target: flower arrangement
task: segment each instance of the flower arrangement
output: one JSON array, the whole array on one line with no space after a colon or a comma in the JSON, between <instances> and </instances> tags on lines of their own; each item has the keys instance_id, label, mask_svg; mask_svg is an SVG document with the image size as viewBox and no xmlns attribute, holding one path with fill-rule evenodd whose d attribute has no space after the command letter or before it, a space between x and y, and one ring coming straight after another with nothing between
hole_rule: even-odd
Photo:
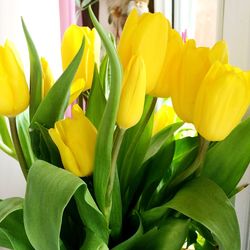
<instances>
[{"instance_id":1,"label":"flower arrangement","mask_svg":"<svg viewBox=\"0 0 250 250\"><path fill-rule=\"evenodd\" d=\"M86 27L70 26L64 35L62 43L62 61L64 72L55 83L49 66L45 59L40 59L24 22L23 27L29 51L30 61L30 90L27 85L21 62L13 45L7 41L0 49L0 118L1 149L18 160L27 182L25 198L11 198L0 201L0 245L12 249L54 250L59 249L111 249L118 250L151 249L177 250L192 245L198 250L214 249L240 250L239 227L231 198L244 187L237 186L250 161L250 118L240 122L249 105L250 95L250 74L228 64L227 44L222 40L211 48L197 47L194 40L183 42L179 34L171 28L167 19L160 13L139 15L134 9L129 16L117 48L112 39L102 28L89 6L89 12L95 29L91 30ZM155 112L157 97L166 98L171 97L174 108L163 105L159 111ZM185 134L184 122L193 123L197 132L192 137ZM100 59L100 38L106 50L106 55ZM66 108L73 103L71 116L65 117ZM11 135L8 130L5 117L9 119Z\"/></svg>"}]
</instances>

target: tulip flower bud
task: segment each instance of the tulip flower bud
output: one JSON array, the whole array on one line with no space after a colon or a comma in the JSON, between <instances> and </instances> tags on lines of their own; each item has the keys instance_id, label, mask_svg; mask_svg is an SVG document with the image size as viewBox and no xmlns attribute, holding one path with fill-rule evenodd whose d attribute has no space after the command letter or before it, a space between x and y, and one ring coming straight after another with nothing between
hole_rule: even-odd
<instances>
[{"instance_id":1,"label":"tulip flower bud","mask_svg":"<svg viewBox=\"0 0 250 250\"><path fill-rule=\"evenodd\" d=\"M65 32L62 41L62 45L61 49L63 70L65 70L79 50L84 36L85 41L84 53L81 61L77 71L74 78L72 85L73 90L70 92L79 93L80 94L81 92L91 88L94 70L95 61L98 65L99 61L101 41L95 29L90 30L88 27L82 27L75 25L71 25ZM79 90L81 87L81 91L74 91Z\"/></svg>"},{"instance_id":2,"label":"tulip flower bud","mask_svg":"<svg viewBox=\"0 0 250 250\"><path fill-rule=\"evenodd\" d=\"M155 86L159 77L164 62L167 45L169 24L166 18L162 14L158 13L153 14L149 13L146 13L140 16L139 17L135 8L130 14L125 24L118 47L118 51L123 68L126 69L129 62L132 56L135 55L141 56L145 64L146 71L147 77L147 85L146 92L150 93Z\"/></svg>"},{"instance_id":3,"label":"tulip flower bud","mask_svg":"<svg viewBox=\"0 0 250 250\"><path fill-rule=\"evenodd\" d=\"M29 91L27 83L25 77L22 64L18 54L14 47L13 43L6 41L5 45L0 47L0 107L0 115L9 116L9 117L14 116L24 111L27 107L29 103Z\"/></svg>"},{"instance_id":4,"label":"tulip flower bud","mask_svg":"<svg viewBox=\"0 0 250 250\"><path fill-rule=\"evenodd\" d=\"M166 52L164 64L159 78L157 84L156 84L154 89L150 92L150 95L165 98L169 97L171 94L171 86L175 85L178 80L179 74L179 67L180 65L183 46L183 42L181 37L178 32L173 29L169 29L168 41L167 50Z\"/></svg>"},{"instance_id":5,"label":"tulip flower bud","mask_svg":"<svg viewBox=\"0 0 250 250\"><path fill-rule=\"evenodd\" d=\"M122 85L122 89L119 107L117 119L117 122L120 128L126 129L131 127L135 125L140 119L142 115L144 106L146 86L146 75L145 66L142 57L138 56L133 56L130 61L124 73Z\"/></svg>"},{"instance_id":6,"label":"tulip flower bud","mask_svg":"<svg viewBox=\"0 0 250 250\"><path fill-rule=\"evenodd\" d=\"M41 61L42 73L42 78L43 82L42 86L43 86L42 90L42 94L43 98L46 96L50 89L53 85L54 84L54 80L52 72L48 63L44 57L43 57L39 60Z\"/></svg>"},{"instance_id":7,"label":"tulip flower bud","mask_svg":"<svg viewBox=\"0 0 250 250\"><path fill-rule=\"evenodd\" d=\"M153 129L152 134L153 136L163 129L169 125L174 123L176 119L176 115L174 111L173 107L165 105L162 105L160 109L155 113L154 118Z\"/></svg>"},{"instance_id":8,"label":"tulip flower bud","mask_svg":"<svg viewBox=\"0 0 250 250\"><path fill-rule=\"evenodd\" d=\"M197 130L206 140L213 141L219 141L224 139L236 127L247 110L249 103L249 85L246 73L235 67L233 67L227 64L224 65L217 61L211 68L204 79L198 92L195 104L194 120L194 124Z\"/></svg>"},{"instance_id":9,"label":"tulip flower bud","mask_svg":"<svg viewBox=\"0 0 250 250\"><path fill-rule=\"evenodd\" d=\"M91 175L93 171L93 164L95 152L95 146L96 142L97 130L84 114L80 107L78 105L74 105L72 109L72 119L68 118L64 120L59 121L55 123L55 128L49 129L49 134L59 150L64 168L68 170L77 176L83 177Z\"/></svg>"},{"instance_id":10,"label":"tulip flower bud","mask_svg":"<svg viewBox=\"0 0 250 250\"><path fill-rule=\"evenodd\" d=\"M211 49L204 47L199 47L197 48L194 40L188 40L184 47L181 61L179 71L179 77L177 82L172 88L172 99L175 111L181 119L187 122L193 122L193 118L194 108L196 98L200 85L211 66L216 61L227 62L227 48L225 42L221 41L219 42Z\"/></svg>"}]
</instances>

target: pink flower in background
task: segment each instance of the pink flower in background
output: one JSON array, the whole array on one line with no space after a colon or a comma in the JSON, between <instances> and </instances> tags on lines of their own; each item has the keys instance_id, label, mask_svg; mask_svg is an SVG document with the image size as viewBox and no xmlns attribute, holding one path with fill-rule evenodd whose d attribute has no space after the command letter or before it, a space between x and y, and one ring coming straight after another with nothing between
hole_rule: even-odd
<instances>
[{"instance_id":1,"label":"pink flower in background","mask_svg":"<svg viewBox=\"0 0 250 250\"><path fill-rule=\"evenodd\" d=\"M185 29L184 32L181 33L182 39L185 44L187 40L187 29Z\"/></svg>"}]
</instances>

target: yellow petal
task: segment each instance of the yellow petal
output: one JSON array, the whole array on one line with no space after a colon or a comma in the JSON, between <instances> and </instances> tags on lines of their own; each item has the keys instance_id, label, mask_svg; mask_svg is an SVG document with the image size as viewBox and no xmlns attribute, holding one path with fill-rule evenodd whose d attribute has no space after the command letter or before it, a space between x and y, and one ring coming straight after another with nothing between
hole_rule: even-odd
<instances>
[{"instance_id":1,"label":"yellow petal","mask_svg":"<svg viewBox=\"0 0 250 250\"><path fill-rule=\"evenodd\" d=\"M173 107L168 106L166 105L162 105L160 109L155 113L154 117L153 130L152 135L154 135L156 134L164 128L171 124L175 122L176 116L175 112L174 111Z\"/></svg>"},{"instance_id":2,"label":"yellow petal","mask_svg":"<svg viewBox=\"0 0 250 250\"><path fill-rule=\"evenodd\" d=\"M69 104L72 104L78 97L83 91L85 88L85 83L84 79L78 79L74 81L73 81L70 91L70 97Z\"/></svg>"},{"instance_id":3,"label":"yellow petal","mask_svg":"<svg viewBox=\"0 0 250 250\"><path fill-rule=\"evenodd\" d=\"M168 35L169 23L165 17L160 13L150 14L152 13L145 13L140 17L139 22L131 38L132 54L140 55L143 59L145 64L147 76L147 86L146 93L150 93L154 88L160 75L163 65L167 48Z\"/></svg>"},{"instance_id":4,"label":"yellow petal","mask_svg":"<svg viewBox=\"0 0 250 250\"><path fill-rule=\"evenodd\" d=\"M82 110L78 105L74 105L72 109L72 119L67 118L67 119L59 121L55 124L56 136L53 128L49 131L52 139L55 143L59 149L62 160L64 167L73 173L79 176L87 176L92 174L93 170L93 164L95 151L96 137L97 133L96 129L92 124L85 116Z\"/></svg>"},{"instance_id":5,"label":"yellow petal","mask_svg":"<svg viewBox=\"0 0 250 250\"><path fill-rule=\"evenodd\" d=\"M168 44L163 67L158 81L155 87L150 93L150 95L165 98L169 97L171 94L171 88L177 83L179 76L179 68L181 61L181 57L183 48L183 44L182 39L178 32L173 29L169 30Z\"/></svg>"},{"instance_id":6,"label":"yellow petal","mask_svg":"<svg viewBox=\"0 0 250 250\"><path fill-rule=\"evenodd\" d=\"M40 60L41 62L42 71L43 87L42 92L42 96L45 97L54 83L54 78L51 70L49 65L47 61L43 56Z\"/></svg>"},{"instance_id":7,"label":"yellow petal","mask_svg":"<svg viewBox=\"0 0 250 250\"><path fill-rule=\"evenodd\" d=\"M180 66L179 73L179 80L172 89L172 99L175 111L179 117L183 120L187 122L193 122L193 114L197 93L199 89L201 83L204 78L210 67L209 54L209 48L202 47L196 48L194 40L188 40L184 47L184 50Z\"/></svg>"},{"instance_id":8,"label":"yellow petal","mask_svg":"<svg viewBox=\"0 0 250 250\"><path fill-rule=\"evenodd\" d=\"M139 16L136 10L134 9L130 14L128 17L123 29L123 31L121 35L120 41L118 45L118 53L122 64L124 69L128 67L127 66L129 62L132 55L131 46L131 38L136 27L137 27L139 19Z\"/></svg>"},{"instance_id":9,"label":"yellow petal","mask_svg":"<svg viewBox=\"0 0 250 250\"><path fill-rule=\"evenodd\" d=\"M145 96L146 86L146 75L144 62L140 56L133 56L130 61L127 68L124 73L123 84L122 91L120 101L117 119L118 126L125 129L132 127L139 121L141 117L143 112Z\"/></svg>"},{"instance_id":10,"label":"yellow petal","mask_svg":"<svg viewBox=\"0 0 250 250\"><path fill-rule=\"evenodd\" d=\"M1 81L0 85L1 85L0 97L1 101L0 114L8 116L15 116L20 113L26 109L29 103L29 91L28 87L23 70L22 64L21 64L19 55L18 55L16 50L14 49L14 45L7 40L4 47L0 46L0 77Z\"/></svg>"},{"instance_id":11,"label":"yellow petal","mask_svg":"<svg viewBox=\"0 0 250 250\"><path fill-rule=\"evenodd\" d=\"M243 72L238 69L228 65L224 65L218 62L213 65L203 81L197 96L195 107L194 119L194 123L197 130L205 139L212 141L218 141L222 140L231 132L234 127L236 127L245 113L249 105L248 84Z\"/></svg>"},{"instance_id":12,"label":"yellow petal","mask_svg":"<svg viewBox=\"0 0 250 250\"><path fill-rule=\"evenodd\" d=\"M57 130L52 128L53 129L49 129L49 133L53 141L56 145L60 153L60 154L64 168L71 172L75 175L78 176L82 176L81 171L80 173L79 167L75 159L73 154L68 146L64 143Z\"/></svg>"},{"instance_id":13,"label":"yellow petal","mask_svg":"<svg viewBox=\"0 0 250 250\"><path fill-rule=\"evenodd\" d=\"M217 60L223 63L224 64L228 63L228 48L226 42L222 40L222 41L217 42L212 48L209 55L211 63L213 63L217 61Z\"/></svg>"},{"instance_id":14,"label":"yellow petal","mask_svg":"<svg viewBox=\"0 0 250 250\"><path fill-rule=\"evenodd\" d=\"M66 68L71 62L74 57L78 51L81 45L83 37L85 38L85 43L83 56L77 71L73 80L84 79L85 83L84 91L90 88L92 83L94 68L95 60L97 56L95 54L98 50L96 47L96 40L99 37L93 33L88 27L82 27L75 25L71 25L65 32L62 41L62 45L61 49L62 57L63 69L65 70Z\"/></svg>"}]
</instances>

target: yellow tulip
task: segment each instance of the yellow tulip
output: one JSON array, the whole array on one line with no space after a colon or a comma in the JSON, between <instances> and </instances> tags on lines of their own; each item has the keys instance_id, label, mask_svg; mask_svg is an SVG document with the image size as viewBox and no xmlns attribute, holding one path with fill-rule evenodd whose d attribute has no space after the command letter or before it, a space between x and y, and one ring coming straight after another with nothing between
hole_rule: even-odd
<instances>
[{"instance_id":1,"label":"yellow tulip","mask_svg":"<svg viewBox=\"0 0 250 250\"><path fill-rule=\"evenodd\" d=\"M167 50L166 52L164 64L159 78L157 83L155 87L150 93L150 95L165 98L169 97L171 94L171 86L172 86L177 83L179 71L178 73L181 60L182 51L183 47L183 42L181 37L178 32L173 29L169 29L168 41Z\"/></svg>"},{"instance_id":2,"label":"yellow tulip","mask_svg":"<svg viewBox=\"0 0 250 250\"><path fill-rule=\"evenodd\" d=\"M160 109L155 113L154 118L153 128L152 135L154 135L156 134L164 128L168 126L169 125L174 123L176 119L176 115L173 108L174 107L168 106L164 104L165 105L162 105Z\"/></svg>"},{"instance_id":3,"label":"yellow tulip","mask_svg":"<svg viewBox=\"0 0 250 250\"><path fill-rule=\"evenodd\" d=\"M42 94L43 98L46 96L50 89L53 85L54 84L54 80L52 72L49 65L47 61L43 56L40 60L41 61L42 73L42 79L43 83L42 86L43 86L42 90Z\"/></svg>"},{"instance_id":4,"label":"yellow tulip","mask_svg":"<svg viewBox=\"0 0 250 250\"><path fill-rule=\"evenodd\" d=\"M192 122L193 120L194 107L197 94L202 81L210 68L215 61L227 62L227 47L224 41L219 42L211 49L204 47L199 47L197 48L194 40L188 40L184 47L181 61L179 71L179 76L176 84L172 86L172 91L171 95L175 111L181 119L187 122Z\"/></svg>"},{"instance_id":5,"label":"yellow tulip","mask_svg":"<svg viewBox=\"0 0 250 250\"><path fill-rule=\"evenodd\" d=\"M119 107L117 119L117 122L120 128L126 129L131 127L135 125L139 121L141 117L143 112L145 96L146 86L146 76L145 65L143 59L139 56L133 56L130 61L124 73L122 85L122 89Z\"/></svg>"},{"instance_id":6,"label":"yellow tulip","mask_svg":"<svg viewBox=\"0 0 250 250\"><path fill-rule=\"evenodd\" d=\"M4 46L0 46L0 115L10 116L15 116L20 113L24 111L27 107L29 103L29 91L28 87L24 73L22 64L18 54L14 46L10 41L6 41Z\"/></svg>"},{"instance_id":7,"label":"yellow tulip","mask_svg":"<svg viewBox=\"0 0 250 250\"><path fill-rule=\"evenodd\" d=\"M140 16L138 14L135 8L130 14L125 24L118 47L118 53L124 70L126 69L132 56L135 55L141 56L145 64L147 77L147 85L146 92L149 93L154 89L161 71L164 61L167 48L168 35L169 23L163 15L159 13L152 14L150 13L146 13Z\"/></svg>"},{"instance_id":8,"label":"yellow tulip","mask_svg":"<svg viewBox=\"0 0 250 250\"><path fill-rule=\"evenodd\" d=\"M246 73L235 67L233 67L227 64L223 64L217 61L211 68L204 79L198 92L195 104L194 120L194 124L198 132L206 139L210 141L218 141L222 140L236 127L247 110L249 103L249 85Z\"/></svg>"},{"instance_id":9,"label":"yellow tulip","mask_svg":"<svg viewBox=\"0 0 250 250\"><path fill-rule=\"evenodd\" d=\"M55 123L55 128L49 129L49 134L59 150L64 168L68 170L77 176L83 177L91 175L93 171L93 165L97 132L96 128L93 125L84 114L80 107L78 105L74 105L72 109L72 118L67 118L64 120L59 121Z\"/></svg>"},{"instance_id":10,"label":"yellow tulip","mask_svg":"<svg viewBox=\"0 0 250 250\"><path fill-rule=\"evenodd\" d=\"M74 91L74 94L79 93L78 95L83 91L87 90L91 88L94 70L95 63L99 64L100 48L100 39L95 29L90 30L88 27L82 27L75 25L71 25L65 32L62 41L61 51L62 57L62 61L63 69L65 70L72 60L78 51L81 45L83 37L85 38L85 44L83 56L78 69L75 75L72 85L72 91L77 89L78 92ZM81 91L79 91L80 87Z\"/></svg>"}]
</instances>

